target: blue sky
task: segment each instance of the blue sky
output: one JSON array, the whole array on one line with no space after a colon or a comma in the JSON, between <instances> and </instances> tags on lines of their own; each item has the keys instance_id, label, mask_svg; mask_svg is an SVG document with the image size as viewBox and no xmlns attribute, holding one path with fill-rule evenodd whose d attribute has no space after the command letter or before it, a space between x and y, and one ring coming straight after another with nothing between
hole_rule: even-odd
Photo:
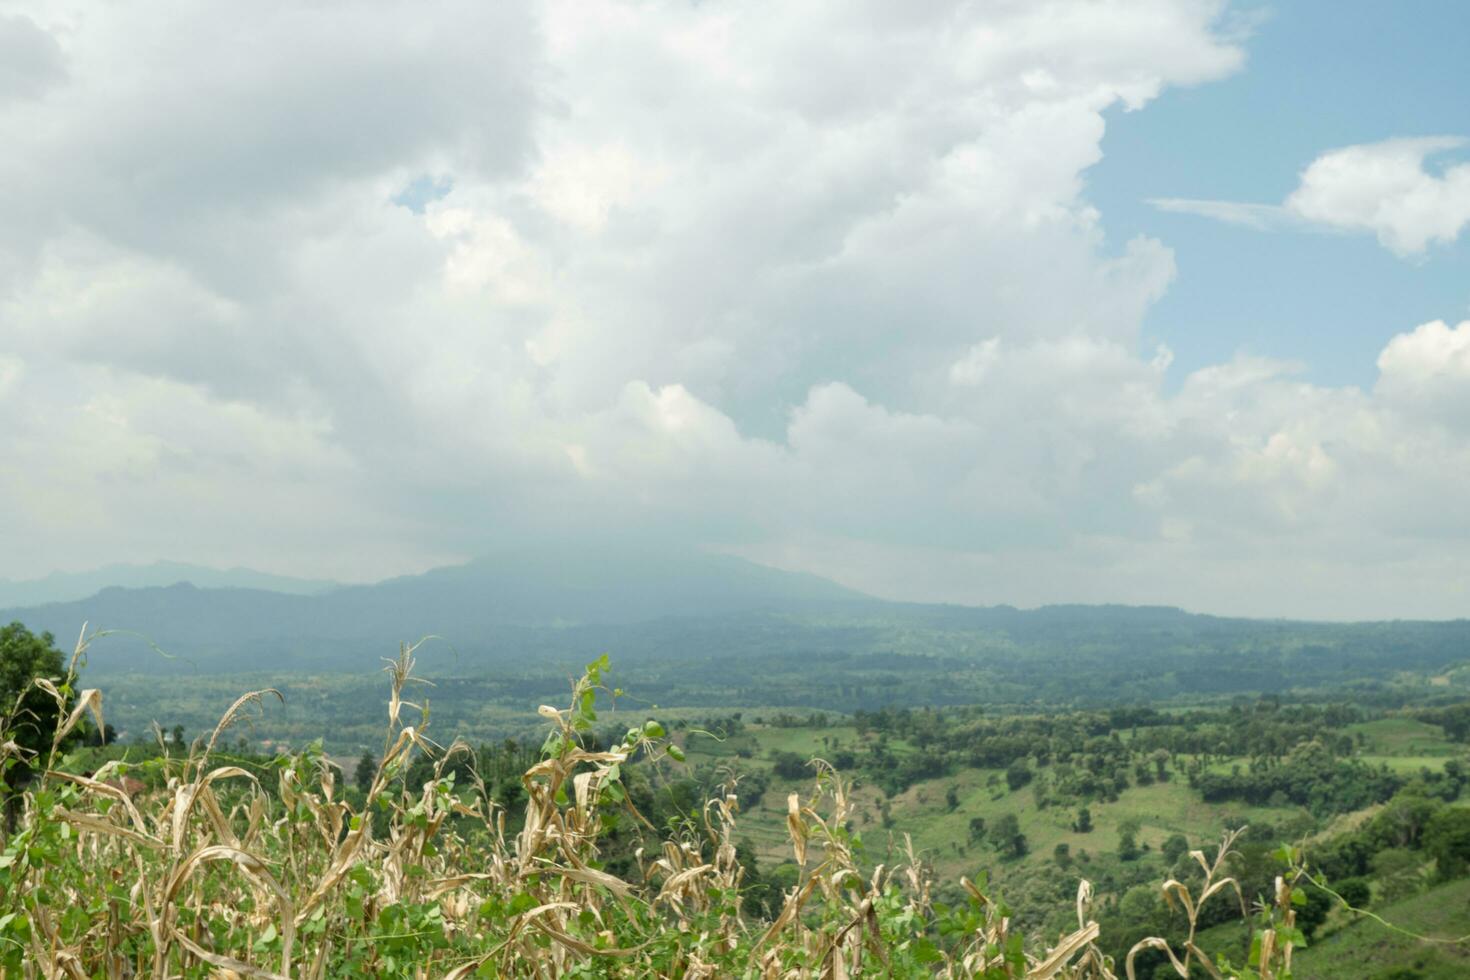
<instances>
[{"instance_id":1,"label":"blue sky","mask_svg":"<svg viewBox=\"0 0 1470 980\"><path fill-rule=\"evenodd\" d=\"M1371 235L1251 230L1151 207L1149 198L1171 197L1278 203L1296 186L1298 173L1326 149L1399 137L1470 134L1470 98L1466 97L1465 44L1470 35L1470 4L1449 0L1426 0L1410 4L1297 0L1267 6L1239 5L1239 14L1251 27L1245 69L1223 80L1168 91L1141 111L1109 110L1102 161L1088 172L1088 195L1101 209L1110 240L1122 241L1138 233L1158 237L1176 251L1179 277L1144 321L1144 343L1164 342L1176 353L1173 378L1241 351L1302 363L1307 378L1325 384L1372 385L1376 355L1391 336L1424 321L1470 317L1470 241L1432 247L1425 256L1403 260L1379 247ZM1446 155L1450 161L1470 159L1470 150Z\"/></svg>"}]
</instances>

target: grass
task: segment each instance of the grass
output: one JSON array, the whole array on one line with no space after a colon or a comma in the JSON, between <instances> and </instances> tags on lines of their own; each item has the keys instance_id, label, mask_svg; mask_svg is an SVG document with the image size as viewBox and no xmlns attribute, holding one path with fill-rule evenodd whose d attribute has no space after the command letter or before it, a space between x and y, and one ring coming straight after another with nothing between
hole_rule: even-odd
<instances>
[{"instance_id":1,"label":"grass","mask_svg":"<svg viewBox=\"0 0 1470 980\"><path fill-rule=\"evenodd\" d=\"M1441 728L1418 720L1400 717L1390 717L1345 727L1344 732L1355 737L1361 735L1365 738L1364 750L1367 755L1380 757L1431 757L1441 759L1459 754L1464 749L1447 740Z\"/></svg>"},{"instance_id":2,"label":"grass","mask_svg":"<svg viewBox=\"0 0 1470 980\"><path fill-rule=\"evenodd\" d=\"M1396 970L1418 971L1408 975L1430 980L1459 980L1470 975L1470 945L1425 942L1402 934L1369 919L1361 919L1299 952L1294 960L1294 977L1298 980L1332 980L1347 977L1375 978ZM1442 885L1374 911L1400 928L1420 935L1447 938L1466 937L1470 932L1470 878Z\"/></svg>"},{"instance_id":3,"label":"grass","mask_svg":"<svg viewBox=\"0 0 1470 980\"><path fill-rule=\"evenodd\" d=\"M1448 755L1390 755L1366 754L1359 757L1366 763L1375 766L1382 765L1397 773L1407 775L1418 774L1423 768L1434 772L1443 771L1444 765L1452 756Z\"/></svg>"}]
</instances>

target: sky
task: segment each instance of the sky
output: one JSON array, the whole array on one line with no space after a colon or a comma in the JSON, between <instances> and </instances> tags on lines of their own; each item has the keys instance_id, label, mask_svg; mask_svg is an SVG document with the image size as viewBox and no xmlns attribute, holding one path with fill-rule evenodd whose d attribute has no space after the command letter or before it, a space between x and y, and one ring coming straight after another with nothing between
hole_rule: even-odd
<instances>
[{"instance_id":1,"label":"sky","mask_svg":"<svg viewBox=\"0 0 1470 980\"><path fill-rule=\"evenodd\" d=\"M740 555L898 599L1032 606L1050 602L1160 603L1225 614L1349 619L1470 616L1470 104L1462 98L1465 3L1234 3L1211 0L707 0L192 4L0 1L0 578L166 559L357 582L410 572L512 545L606 534Z\"/></svg>"}]
</instances>

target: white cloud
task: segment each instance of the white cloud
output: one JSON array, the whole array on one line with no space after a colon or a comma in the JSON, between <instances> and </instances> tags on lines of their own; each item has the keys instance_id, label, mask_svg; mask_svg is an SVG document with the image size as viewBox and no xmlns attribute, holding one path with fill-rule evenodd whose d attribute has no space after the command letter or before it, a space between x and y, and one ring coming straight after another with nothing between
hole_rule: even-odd
<instances>
[{"instance_id":1,"label":"white cloud","mask_svg":"<svg viewBox=\"0 0 1470 980\"><path fill-rule=\"evenodd\" d=\"M1470 321L1465 321L1452 328L1441 320L1420 325L1412 333L1395 336L1378 357L1378 367L1386 379L1410 385L1430 384L1443 380L1452 383L1470 383Z\"/></svg>"},{"instance_id":2,"label":"white cloud","mask_svg":"<svg viewBox=\"0 0 1470 980\"><path fill-rule=\"evenodd\" d=\"M1299 185L1280 206L1204 199L1163 198L1150 201L1161 210L1198 215L1259 230L1289 227L1372 233L1384 247L1402 257L1422 254L1432 245L1453 243L1470 223L1470 162L1448 166L1436 174L1427 168L1428 158L1464 147L1467 141L1457 136L1392 140L1331 150L1314 160L1301 174Z\"/></svg>"},{"instance_id":3,"label":"white cloud","mask_svg":"<svg viewBox=\"0 0 1470 980\"><path fill-rule=\"evenodd\" d=\"M1242 64L1212 1L684 3L548 0L538 4L258 4L234 12L185 4L25 5L61 54L45 85L0 113L0 426L9 440L0 486L0 576L156 555L360 579L464 555L510 535L617 525L808 568L890 594L980 602L1085 599L1180 602L1228 612L1442 612L1462 607L1468 435L1454 424L1461 328L1422 328L1388 344L1373 391L1314 387L1280 364L1238 358L1167 385L1168 352L1140 355L1139 322L1176 275L1172 252L1157 240L1110 241L1084 190L1112 107L1142 108L1164 88L1218 79ZM1392 570L1399 583L1375 593L1362 570ZM435 194L394 204L416 180Z\"/></svg>"},{"instance_id":4,"label":"white cloud","mask_svg":"<svg viewBox=\"0 0 1470 980\"><path fill-rule=\"evenodd\" d=\"M1270 230L1293 223L1293 215L1282 206L1203 199L1173 198L1151 198L1149 203L1161 210L1176 213L1192 214L1217 220L1226 223L1258 230Z\"/></svg>"},{"instance_id":5,"label":"white cloud","mask_svg":"<svg viewBox=\"0 0 1470 980\"><path fill-rule=\"evenodd\" d=\"M1421 325L1412 332L1395 336L1381 353L1377 361L1380 374L1374 393L1386 404L1417 421L1431 421L1470 436L1470 320L1451 327L1441 320Z\"/></svg>"},{"instance_id":6,"label":"white cloud","mask_svg":"<svg viewBox=\"0 0 1470 980\"><path fill-rule=\"evenodd\" d=\"M1372 231L1383 246L1402 256L1421 253L1430 245L1453 242L1470 222L1470 164L1453 165L1438 176L1425 170L1426 157L1465 146L1464 138L1395 139L1390 141L1335 150L1318 158L1302 173L1300 186L1286 199L1285 207L1307 220L1338 229Z\"/></svg>"}]
</instances>

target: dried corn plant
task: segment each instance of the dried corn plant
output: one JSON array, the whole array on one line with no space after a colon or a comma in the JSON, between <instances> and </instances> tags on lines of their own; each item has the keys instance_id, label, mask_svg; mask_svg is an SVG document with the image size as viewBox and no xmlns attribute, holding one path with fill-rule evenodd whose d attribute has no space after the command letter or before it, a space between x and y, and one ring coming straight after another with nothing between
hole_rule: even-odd
<instances>
[{"instance_id":1,"label":"dried corn plant","mask_svg":"<svg viewBox=\"0 0 1470 980\"><path fill-rule=\"evenodd\" d=\"M1113 965L1099 950L1087 882L1076 894L1077 929L1050 948L1028 948L1003 906L967 879L965 908L936 909L922 864L909 842L902 865L863 869L849 825L849 788L833 768L820 764L813 797L789 797L787 829L800 875L771 921L752 920L742 910L743 870L736 857L737 799L731 785L684 828L636 852L636 881L609 874L602 859L613 815L649 828L630 801L623 774L682 754L655 720L634 725L610 746L595 748L589 738L605 688L606 657L588 665L565 708L541 707L549 731L538 761L524 773L525 813L507 813L479 781L457 786L447 763L466 746L439 747L426 734L427 711L404 698L415 682L412 645L389 663L388 724L381 761L358 806L348 802L319 748L282 758L274 780L211 760L221 734L275 691L246 693L184 758L168 759L161 785L136 800L122 787L128 768L113 761L88 777L60 771L62 741L88 716L102 728L102 693L74 688L85 641L81 641L67 683L36 682L57 702L62 720L48 759L30 759L41 775L25 790L21 820L0 851L0 967L6 977L446 977L901 977L1114 978ZM1285 917L1259 941L1260 977L1281 977L1291 955L1291 882L1278 888ZM1173 880L1163 887L1189 914L1232 883L1220 874L1231 839L1212 864L1196 853L1207 875L1199 896ZM1194 945L1193 929L1182 958L1168 952L1180 975L1222 976ZM435 761L432 778L415 787L404 784L412 762L426 754ZM0 732L0 759L21 751Z\"/></svg>"}]
</instances>

